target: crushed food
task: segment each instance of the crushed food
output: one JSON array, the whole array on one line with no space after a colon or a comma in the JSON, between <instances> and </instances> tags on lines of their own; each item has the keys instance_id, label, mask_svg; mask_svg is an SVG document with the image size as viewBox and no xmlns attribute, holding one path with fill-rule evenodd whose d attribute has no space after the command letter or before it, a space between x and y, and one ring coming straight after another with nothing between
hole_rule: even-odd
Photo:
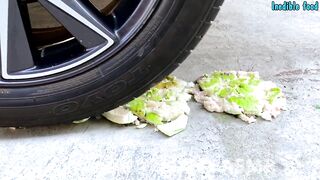
<instances>
[{"instance_id":1,"label":"crushed food","mask_svg":"<svg viewBox=\"0 0 320 180\"><path fill-rule=\"evenodd\" d=\"M123 106L121 106L117 108L108 112L104 113L103 114L104 117L113 122L119 124L127 124L134 123L137 119L138 121L138 117L133 114L133 113Z\"/></svg>"},{"instance_id":2,"label":"crushed food","mask_svg":"<svg viewBox=\"0 0 320 180\"><path fill-rule=\"evenodd\" d=\"M73 121L73 124L81 124L86 122L91 118L85 118L85 119Z\"/></svg>"},{"instance_id":3,"label":"crushed food","mask_svg":"<svg viewBox=\"0 0 320 180\"><path fill-rule=\"evenodd\" d=\"M190 114L190 109L187 103L192 97L190 93L192 88L194 87L194 83L188 83L184 81L178 79L172 76L169 76L161 82L138 98L136 98L127 104L105 113L102 115L107 119L118 124L135 124L139 128L144 128L149 124L154 126L161 132L169 136L172 136L184 130L187 124L188 118L187 114Z\"/></svg>"},{"instance_id":4,"label":"crushed food","mask_svg":"<svg viewBox=\"0 0 320 180\"><path fill-rule=\"evenodd\" d=\"M205 109L211 112L226 113L235 115L242 120L248 123L255 123L257 117L270 121L278 116L286 106L286 99L281 89L274 83L270 81L264 81L260 79L259 73L255 72L231 71L226 72L216 71L209 75L204 75L197 80L197 84L185 82L172 76L167 77L161 82L139 97L124 105L102 114L105 118L114 123L123 125L132 124L138 129L142 129L150 125L154 127L156 131L159 131L168 136L172 136L181 132L186 129L188 121L188 116L190 109L187 102L191 99L193 94L195 100L203 105ZM77 124L87 122L89 118L72 122ZM320 109L317 105L316 109Z\"/></svg>"},{"instance_id":5,"label":"crushed food","mask_svg":"<svg viewBox=\"0 0 320 180\"><path fill-rule=\"evenodd\" d=\"M197 80L197 84L193 92L195 100L200 103L203 104L204 108L210 112L217 112L221 113L223 112L237 116L244 121L248 123L256 122L256 117L260 117L265 120L271 121L272 119L277 117L286 106L286 99L280 88L276 86L276 84L270 81L265 81L261 80L258 72L246 72L238 71L240 72L233 71L225 72L217 71L209 75L205 75Z\"/></svg>"},{"instance_id":6,"label":"crushed food","mask_svg":"<svg viewBox=\"0 0 320 180\"><path fill-rule=\"evenodd\" d=\"M172 136L181 132L185 129L186 129L188 121L188 116L184 114L179 115L174 121L160 125L157 126L157 129L163 133L168 136Z\"/></svg>"}]
</instances>

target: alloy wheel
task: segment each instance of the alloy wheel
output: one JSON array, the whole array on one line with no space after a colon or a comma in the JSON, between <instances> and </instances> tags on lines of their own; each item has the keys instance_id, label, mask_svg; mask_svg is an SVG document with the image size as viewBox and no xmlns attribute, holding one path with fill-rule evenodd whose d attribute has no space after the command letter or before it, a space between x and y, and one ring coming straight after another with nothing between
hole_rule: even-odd
<instances>
[{"instance_id":1,"label":"alloy wheel","mask_svg":"<svg viewBox=\"0 0 320 180\"><path fill-rule=\"evenodd\" d=\"M0 7L0 16L1 72L0 85L5 86L19 86L32 85L50 82L67 78L87 70L101 62L105 61L128 43L138 32L156 7L158 0L107 0L103 1L95 0L15 0L4 0Z\"/></svg>"}]
</instances>

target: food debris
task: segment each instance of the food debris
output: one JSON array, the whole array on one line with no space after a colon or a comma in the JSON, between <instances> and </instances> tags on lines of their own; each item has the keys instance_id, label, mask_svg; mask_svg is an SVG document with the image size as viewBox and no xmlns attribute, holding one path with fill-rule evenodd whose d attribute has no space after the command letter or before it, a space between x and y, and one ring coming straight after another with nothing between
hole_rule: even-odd
<instances>
[{"instance_id":1,"label":"food debris","mask_svg":"<svg viewBox=\"0 0 320 180\"><path fill-rule=\"evenodd\" d=\"M162 132L168 136L172 136L182 131L186 128L188 117L189 116L185 116L190 113L190 109L187 103L193 97L190 93L192 88L194 87L194 83L188 83L184 81L180 80L173 76L169 76L161 82L138 98L136 98L127 104L125 105L103 114L104 117L113 122L119 124L135 124L139 128L143 128L150 124L155 126L158 130Z\"/></svg>"},{"instance_id":2,"label":"food debris","mask_svg":"<svg viewBox=\"0 0 320 180\"><path fill-rule=\"evenodd\" d=\"M119 124L130 124L138 120L138 117L133 114L133 113L123 106L121 106L117 108L108 112L104 113L103 114L104 117L113 122Z\"/></svg>"},{"instance_id":3,"label":"food debris","mask_svg":"<svg viewBox=\"0 0 320 180\"><path fill-rule=\"evenodd\" d=\"M142 123L138 125L136 125L137 130L138 129L142 129L146 127L147 127L148 124L146 123Z\"/></svg>"},{"instance_id":4,"label":"food debris","mask_svg":"<svg viewBox=\"0 0 320 180\"><path fill-rule=\"evenodd\" d=\"M316 109L320 110L320 105L316 105L315 107Z\"/></svg>"},{"instance_id":5,"label":"food debris","mask_svg":"<svg viewBox=\"0 0 320 180\"><path fill-rule=\"evenodd\" d=\"M184 114L182 114L174 120L168 123L160 125L157 125L157 129L163 133L168 136L172 136L181 132L186 128L188 121L188 116Z\"/></svg>"},{"instance_id":6,"label":"food debris","mask_svg":"<svg viewBox=\"0 0 320 180\"><path fill-rule=\"evenodd\" d=\"M155 131L159 131L168 136L172 136L181 132L186 129L188 121L188 116L190 109L187 102L190 101L193 95L195 100L203 105L205 109L211 112L224 112L230 114L235 115L242 120L248 123L255 123L257 117L270 121L278 116L286 106L286 99L281 89L274 83L270 81L265 81L261 80L258 72L229 71L225 72L217 71L209 75L205 75L198 79L197 84L184 82L171 75L145 93L126 104L110 111L103 113L102 116L114 123L123 125L132 124L138 129L142 129L150 125L154 127ZM87 122L89 118L72 122L77 124ZM320 109L320 104L315 108Z\"/></svg>"},{"instance_id":7,"label":"food debris","mask_svg":"<svg viewBox=\"0 0 320 180\"><path fill-rule=\"evenodd\" d=\"M245 122L250 123L256 122L256 116L261 117L262 119L270 121L278 116L282 110L285 110L286 103L286 99L280 88L276 86L276 84L270 81L265 81L261 80L258 72L248 72L238 71L240 72L232 71L226 72L216 71L209 75L204 75L197 81L197 85L193 93L196 101L204 105L204 108L210 112L224 112L229 114L236 115Z\"/></svg>"},{"instance_id":8,"label":"food debris","mask_svg":"<svg viewBox=\"0 0 320 180\"><path fill-rule=\"evenodd\" d=\"M81 124L86 122L91 118L85 118L85 119L74 121L73 120L73 124Z\"/></svg>"},{"instance_id":9,"label":"food debris","mask_svg":"<svg viewBox=\"0 0 320 180\"><path fill-rule=\"evenodd\" d=\"M8 129L11 131L14 131L18 128L14 127L9 127Z\"/></svg>"}]
</instances>

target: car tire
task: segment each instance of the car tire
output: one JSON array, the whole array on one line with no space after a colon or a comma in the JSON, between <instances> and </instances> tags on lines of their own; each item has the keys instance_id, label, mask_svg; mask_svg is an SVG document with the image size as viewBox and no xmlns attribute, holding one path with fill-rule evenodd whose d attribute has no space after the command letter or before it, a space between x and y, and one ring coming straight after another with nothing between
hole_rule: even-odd
<instances>
[{"instance_id":1,"label":"car tire","mask_svg":"<svg viewBox=\"0 0 320 180\"><path fill-rule=\"evenodd\" d=\"M25 127L66 123L98 115L125 103L140 95L149 88L169 74L188 56L202 38L215 18L224 0L163 0L159 4L143 27L135 37L124 47L121 50L106 61L95 66L78 75L47 84L41 84L32 86L18 87L0 87L0 126L5 127ZM98 57L103 58L103 54Z\"/></svg>"}]
</instances>

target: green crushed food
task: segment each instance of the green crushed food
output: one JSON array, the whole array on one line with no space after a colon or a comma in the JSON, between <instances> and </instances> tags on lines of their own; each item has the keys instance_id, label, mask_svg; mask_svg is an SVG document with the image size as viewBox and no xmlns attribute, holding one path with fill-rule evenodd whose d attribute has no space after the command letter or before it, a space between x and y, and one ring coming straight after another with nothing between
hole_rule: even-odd
<instances>
[{"instance_id":1,"label":"green crushed food","mask_svg":"<svg viewBox=\"0 0 320 180\"><path fill-rule=\"evenodd\" d=\"M179 94L182 93L187 94L187 92L184 92L186 83L182 83L182 81L172 76L169 76L161 82L154 87L149 90L141 96L133 100L126 105L125 106L135 115L142 119L143 119L152 124L157 125L163 124L163 122L167 122L172 120L170 118L162 117L161 114L161 106L166 107L171 109L177 108L171 106L172 102L179 101Z\"/></svg>"},{"instance_id":2,"label":"green crushed food","mask_svg":"<svg viewBox=\"0 0 320 180\"><path fill-rule=\"evenodd\" d=\"M104 116L110 119L110 117L112 122L127 123L134 123L138 126L142 123L146 122L157 127L160 131L169 136L175 135L180 132L185 128L186 124L187 118L178 118L183 115L188 114L190 110L187 101L191 100L190 90L193 82L189 88L188 83L187 83L176 78L171 75L155 86L139 97L135 99L123 106L119 107L123 111L125 108L127 112L123 112L123 116L116 115L113 113L119 113L120 110L116 110L110 111L104 114ZM172 123L178 119L178 122ZM175 129L174 125L178 125ZM134 115L137 118L133 118Z\"/></svg>"},{"instance_id":3,"label":"green crushed food","mask_svg":"<svg viewBox=\"0 0 320 180\"><path fill-rule=\"evenodd\" d=\"M163 123L163 118L159 115L153 112L150 112L146 114L145 119L147 121L152 124L157 125L162 125Z\"/></svg>"},{"instance_id":4,"label":"green crushed food","mask_svg":"<svg viewBox=\"0 0 320 180\"><path fill-rule=\"evenodd\" d=\"M132 112L136 115L140 117L144 117L146 114L145 110L146 106L145 99L141 98L137 98L127 104L127 106L130 110Z\"/></svg>"},{"instance_id":5,"label":"green crushed food","mask_svg":"<svg viewBox=\"0 0 320 180\"><path fill-rule=\"evenodd\" d=\"M135 124L138 129L143 128L148 124L155 126L159 131L168 136L172 136L182 131L186 128L190 109L187 103L191 98L192 93L196 101L202 103L207 110L211 112L225 112L237 116L246 122L251 123L256 121L255 117L259 116L266 120L271 120L279 115L281 111L285 109L286 101L282 90L273 83L269 81L265 81L261 80L258 73L254 72L237 72L233 71L227 72L222 72L218 71L201 77L197 82L196 88L193 83L188 83L171 76L168 77L139 97L124 105L103 114L104 117L117 124ZM73 123L82 123L89 119L78 121ZM315 108L320 109L320 104Z\"/></svg>"},{"instance_id":6,"label":"green crushed food","mask_svg":"<svg viewBox=\"0 0 320 180\"><path fill-rule=\"evenodd\" d=\"M221 72L215 72L208 76L204 76L199 82L200 87L210 95L215 95L221 98L226 98L229 102L233 102L237 104L246 111L254 114L258 112L257 105L259 104L259 100L254 96L252 94L257 86L262 82L260 81L254 73L250 73L246 76L239 77L235 73ZM272 93L270 96L270 100L275 99L279 94Z\"/></svg>"},{"instance_id":7,"label":"green crushed food","mask_svg":"<svg viewBox=\"0 0 320 180\"><path fill-rule=\"evenodd\" d=\"M215 112L226 112L231 114L240 115L246 119L246 121L254 121L253 116L260 116L267 120L271 120L272 117L276 117L280 111L285 108L285 98L280 88L279 88L273 83L269 81L265 81L261 80L258 73L254 72L234 72L236 71L225 72L217 71L209 75L205 75L198 80L199 92L195 94L197 99L206 106L208 110ZM201 91L206 94L200 93ZM251 117L243 116L247 115Z\"/></svg>"}]
</instances>

